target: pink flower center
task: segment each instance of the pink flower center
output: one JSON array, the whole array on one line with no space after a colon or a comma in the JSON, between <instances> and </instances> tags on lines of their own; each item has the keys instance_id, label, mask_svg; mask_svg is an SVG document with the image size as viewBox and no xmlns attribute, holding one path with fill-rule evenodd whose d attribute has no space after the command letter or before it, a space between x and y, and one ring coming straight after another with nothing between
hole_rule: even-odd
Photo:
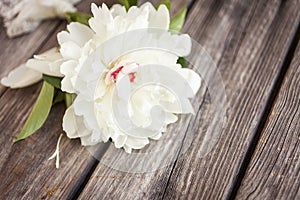
<instances>
[{"instance_id":1,"label":"pink flower center","mask_svg":"<svg viewBox=\"0 0 300 200\"><path fill-rule=\"evenodd\" d=\"M124 67L125 66L121 66L119 67L114 71L112 72L110 76L113 82L114 83L118 82L117 81L118 76L120 72L121 72ZM136 73L134 72L132 72L128 74L129 78L131 83L133 83L136 77Z\"/></svg>"},{"instance_id":2,"label":"pink flower center","mask_svg":"<svg viewBox=\"0 0 300 200\"><path fill-rule=\"evenodd\" d=\"M116 69L116 70L111 73L111 78L114 83L116 83L117 77L120 72L124 67L125 66L122 66Z\"/></svg>"}]
</instances>

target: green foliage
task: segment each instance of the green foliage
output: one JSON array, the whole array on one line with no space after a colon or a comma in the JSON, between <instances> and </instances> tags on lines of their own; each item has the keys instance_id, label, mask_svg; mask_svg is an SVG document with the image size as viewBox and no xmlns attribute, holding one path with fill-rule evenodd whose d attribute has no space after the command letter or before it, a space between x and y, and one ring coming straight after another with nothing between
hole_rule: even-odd
<instances>
[{"instance_id":1,"label":"green foliage","mask_svg":"<svg viewBox=\"0 0 300 200\"><path fill-rule=\"evenodd\" d=\"M21 132L15 142L17 142L26 138L34 133L40 128L42 127L48 116L51 109L54 92L54 87L45 81L44 82L42 88L33 108Z\"/></svg>"},{"instance_id":2,"label":"green foliage","mask_svg":"<svg viewBox=\"0 0 300 200\"><path fill-rule=\"evenodd\" d=\"M158 9L160 5L164 5L168 8L169 12L171 8L171 4L170 0L162 0L156 5L156 9Z\"/></svg>"},{"instance_id":3,"label":"green foliage","mask_svg":"<svg viewBox=\"0 0 300 200\"><path fill-rule=\"evenodd\" d=\"M138 2L138 0L119 0L120 4L124 6L125 6L126 10L128 11L131 6L137 6Z\"/></svg>"},{"instance_id":4,"label":"green foliage","mask_svg":"<svg viewBox=\"0 0 300 200\"><path fill-rule=\"evenodd\" d=\"M179 32L180 32L184 23L187 11L187 8L186 7L182 9L176 16L171 19L169 29L170 31Z\"/></svg>"},{"instance_id":5,"label":"green foliage","mask_svg":"<svg viewBox=\"0 0 300 200\"><path fill-rule=\"evenodd\" d=\"M60 102L65 101L67 109L71 104L72 106L73 101L75 98L76 97L75 94L72 94L64 92L61 91L61 84L62 78L58 77L51 76L43 74L43 79L54 87L55 87L55 94L53 100L53 105Z\"/></svg>"},{"instance_id":6,"label":"green foliage","mask_svg":"<svg viewBox=\"0 0 300 200\"><path fill-rule=\"evenodd\" d=\"M78 22L82 24L89 25L88 22L88 21L92 16L88 14L84 13L76 12L66 12L65 15L66 13L66 17L69 23L74 22Z\"/></svg>"},{"instance_id":7,"label":"green foliage","mask_svg":"<svg viewBox=\"0 0 300 200\"><path fill-rule=\"evenodd\" d=\"M43 74L43 80L44 80L56 88L59 89L61 88L61 84L62 78L60 77L56 77Z\"/></svg>"},{"instance_id":8,"label":"green foliage","mask_svg":"<svg viewBox=\"0 0 300 200\"><path fill-rule=\"evenodd\" d=\"M64 96L65 103L67 108L71 106L73 102L76 97L75 94L65 93L65 98Z\"/></svg>"},{"instance_id":9,"label":"green foliage","mask_svg":"<svg viewBox=\"0 0 300 200\"><path fill-rule=\"evenodd\" d=\"M186 68L188 64L187 63L186 59L183 57L179 57L177 61L177 64L179 64L183 67L181 68Z\"/></svg>"},{"instance_id":10,"label":"green foliage","mask_svg":"<svg viewBox=\"0 0 300 200\"><path fill-rule=\"evenodd\" d=\"M55 94L53 100L52 106L58 103L65 101L65 93L58 89L55 89Z\"/></svg>"}]
</instances>

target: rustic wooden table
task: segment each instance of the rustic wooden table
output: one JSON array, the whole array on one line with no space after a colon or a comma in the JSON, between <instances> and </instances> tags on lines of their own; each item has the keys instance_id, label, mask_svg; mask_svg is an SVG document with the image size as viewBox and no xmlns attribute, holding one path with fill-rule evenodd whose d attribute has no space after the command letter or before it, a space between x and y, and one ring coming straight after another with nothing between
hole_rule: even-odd
<instances>
[{"instance_id":1,"label":"rustic wooden table","mask_svg":"<svg viewBox=\"0 0 300 200\"><path fill-rule=\"evenodd\" d=\"M64 104L54 106L46 123L38 133L13 146L13 140L20 131L39 92L40 84L23 89L13 90L0 86L0 170L0 199L172 199L296 199L300 199L300 45L299 41L300 31L300 0L279 1L253 0L196 0L191 3L184 31L206 48L219 68L226 88L227 102L227 120L218 142L212 152L203 158L198 158L199 140L195 138L186 153L180 154L175 163L151 173L133 174L118 171L108 167L97 161L80 144L79 140L70 140L63 138L61 145L61 167L56 169L53 161L48 161L49 156L54 152L58 136L62 132L61 119L64 113ZM46 21L33 33L13 39L8 39L1 24L0 31L0 77L5 76L9 71L29 58L33 55L57 45L55 33L65 28L65 21ZM209 95L204 94L204 99L198 101L199 110L194 118L181 122L187 125L186 132L192 131L203 132L207 126L209 115ZM173 0L172 13L179 11L187 1ZM85 0L78 6L80 11L89 12L91 0ZM109 156L112 147L109 147L102 157ZM105 0L107 4L111 5L117 1ZM101 0L95 2L101 4Z\"/></svg>"}]
</instances>

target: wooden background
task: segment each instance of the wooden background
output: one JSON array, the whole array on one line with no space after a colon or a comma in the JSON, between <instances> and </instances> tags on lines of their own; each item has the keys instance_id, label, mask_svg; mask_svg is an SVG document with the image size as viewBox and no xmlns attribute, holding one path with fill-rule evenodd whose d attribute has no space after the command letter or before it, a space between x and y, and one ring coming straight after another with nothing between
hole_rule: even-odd
<instances>
[{"instance_id":1,"label":"wooden background","mask_svg":"<svg viewBox=\"0 0 300 200\"><path fill-rule=\"evenodd\" d=\"M110 168L93 158L86 149L80 146L79 140L70 140L64 137L61 143L61 167L56 170L54 160L48 161L49 156L54 152L58 136L62 132L61 121L65 109L63 104L55 105L47 121L38 133L19 143L13 145L13 141L20 131L38 95L41 85L39 84L22 89L13 90L0 86L0 181L0 199L179 199L300 199L300 48L300 0L223 0L203 0L185 1L173 0L172 5L172 16L180 10L185 4L189 4L188 16L183 30L204 47L212 57L222 76L226 89L227 101L226 124L222 130L220 138L214 149L204 158L198 158L200 138L195 138L186 152L178 156L175 163L151 173L125 173ZM15 67L24 62L34 54L42 52L56 45L56 33L65 28L65 21L54 20L45 22L33 33L13 39L8 39L1 21L0 34L0 77L4 76ZM204 132L209 122L210 110L210 98L204 86L200 90L202 97L196 100L197 115L189 120L183 120L181 125L186 127L186 132ZM91 0L85 0L77 6L80 11L89 12ZM113 147L109 146L102 158L109 156ZM117 1L107 0L105 2L110 6ZM97 5L101 4L103 0L96 0Z\"/></svg>"}]
</instances>

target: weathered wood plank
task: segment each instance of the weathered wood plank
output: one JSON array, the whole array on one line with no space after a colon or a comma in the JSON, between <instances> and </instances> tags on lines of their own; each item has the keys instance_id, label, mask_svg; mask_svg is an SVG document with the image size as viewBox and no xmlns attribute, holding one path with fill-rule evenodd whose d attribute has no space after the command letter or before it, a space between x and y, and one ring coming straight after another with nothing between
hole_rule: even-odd
<instances>
[{"instance_id":1,"label":"weathered wood plank","mask_svg":"<svg viewBox=\"0 0 300 200\"><path fill-rule=\"evenodd\" d=\"M173 171L173 173L169 181L165 196L168 199L182 198L187 196L193 199L205 199L209 198L216 199L229 197L235 185L241 166L242 161L245 160L246 152L252 146L251 142L255 134L267 103L278 76L280 76L281 69L286 58L290 45L296 33L300 17L299 11L300 7L299 1L290 1L286 2L282 1L243 1L235 4L233 8L237 10L229 16L239 20L234 23L227 37L227 45L223 50L222 57L219 62L219 67L222 73L226 87L228 102L227 123L222 133L219 143L211 154L205 158L201 159L195 159L199 145L196 138L191 149L186 154L180 157ZM205 124L199 126L191 127L190 131L199 131L200 133L205 130ZM200 116L199 119L206 119Z\"/></svg>"},{"instance_id":2,"label":"weathered wood plank","mask_svg":"<svg viewBox=\"0 0 300 200\"><path fill-rule=\"evenodd\" d=\"M216 199L229 197L235 182L247 149L251 146L251 138L255 136L257 125L260 120L276 78L280 72L291 41L294 36L299 20L299 14L300 4L296 1L283 2L277 1L202 1L197 1L191 10L184 30L200 43L210 54L220 69L226 89L228 106L226 123L218 143L212 152L204 158L198 158L202 138L212 117L210 110L211 102L208 94L204 95L207 88L202 88L194 105L196 109L200 108L195 118L184 117L174 126L169 129L179 132L195 132L200 134L193 141L187 152L180 156L175 164L152 172L140 174L132 174L118 171L106 166L100 162L80 197L82 199L156 199L161 198L172 199L185 198L196 199ZM114 148L110 147L102 159L108 159L114 152ZM134 169L134 161L132 165Z\"/></svg>"},{"instance_id":3,"label":"weathered wood plank","mask_svg":"<svg viewBox=\"0 0 300 200\"><path fill-rule=\"evenodd\" d=\"M175 16L180 10L186 6L187 7L195 0L170 0L171 4L171 8L170 13L171 17ZM154 5L156 5L162 1L160 0L140 0L139 2L139 6L140 5L146 2L150 2Z\"/></svg>"},{"instance_id":4,"label":"weathered wood plank","mask_svg":"<svg viewBox=\"0 0 300 200\"><path fill-rule=\"evenodd\" d=\"M300 86L300 45L299 43L291 65L285 77L284 82L276 99L276 101L269 116L255 152L247 169L245 177L239 190L238 191L237 199L300 199L300 175L299 171L300 167Z\"/></svg>"},{"instance_id":5,"label":"weathered wood plank","mask_svg":"<svg viewBox=\"0 0 300 200\"><path fill-rule=\"evenodd\" d=\"M20 131L39 93L40 84L17 90L8 89L1 95L0 114L0 143L1 147L0 152L0 177L1 181L0 186L0 199L64 199L76 196L76 192L92 169L96 161L90 155L80 144L79 140L69 140L64 137L60 146L61 168L57 170L55 167L55 161L48 161L49 156L54 152L59 134L62 133L61 120L65 109L63 103L54 107L45 125L35 134L25 140L13 145L13 141ZM55 32L66 28L63 24L50 33L47 29L48 22L39 27L36 33L24 36L24 39L20 38L14 39L11 44L5 41L6 48L0 55L5 61L7 68L1 67L1 74L12 69L13 67L29 58L33 52L41 52L49 48L57 45ZM103 1L98 1L86 0L79 5L79 11L89 12L91 2L102 3ZM45 44L35 46L30 45L40 41L38 37L48 34ZM115 1L104 1L110 5ZM26 51L31 51L27 55ZM21 42L13 42L16 40ZM24 44L18 46L17 44ZM21 58L14 58L18 56Z\"/></svg>"}]
</instances>

